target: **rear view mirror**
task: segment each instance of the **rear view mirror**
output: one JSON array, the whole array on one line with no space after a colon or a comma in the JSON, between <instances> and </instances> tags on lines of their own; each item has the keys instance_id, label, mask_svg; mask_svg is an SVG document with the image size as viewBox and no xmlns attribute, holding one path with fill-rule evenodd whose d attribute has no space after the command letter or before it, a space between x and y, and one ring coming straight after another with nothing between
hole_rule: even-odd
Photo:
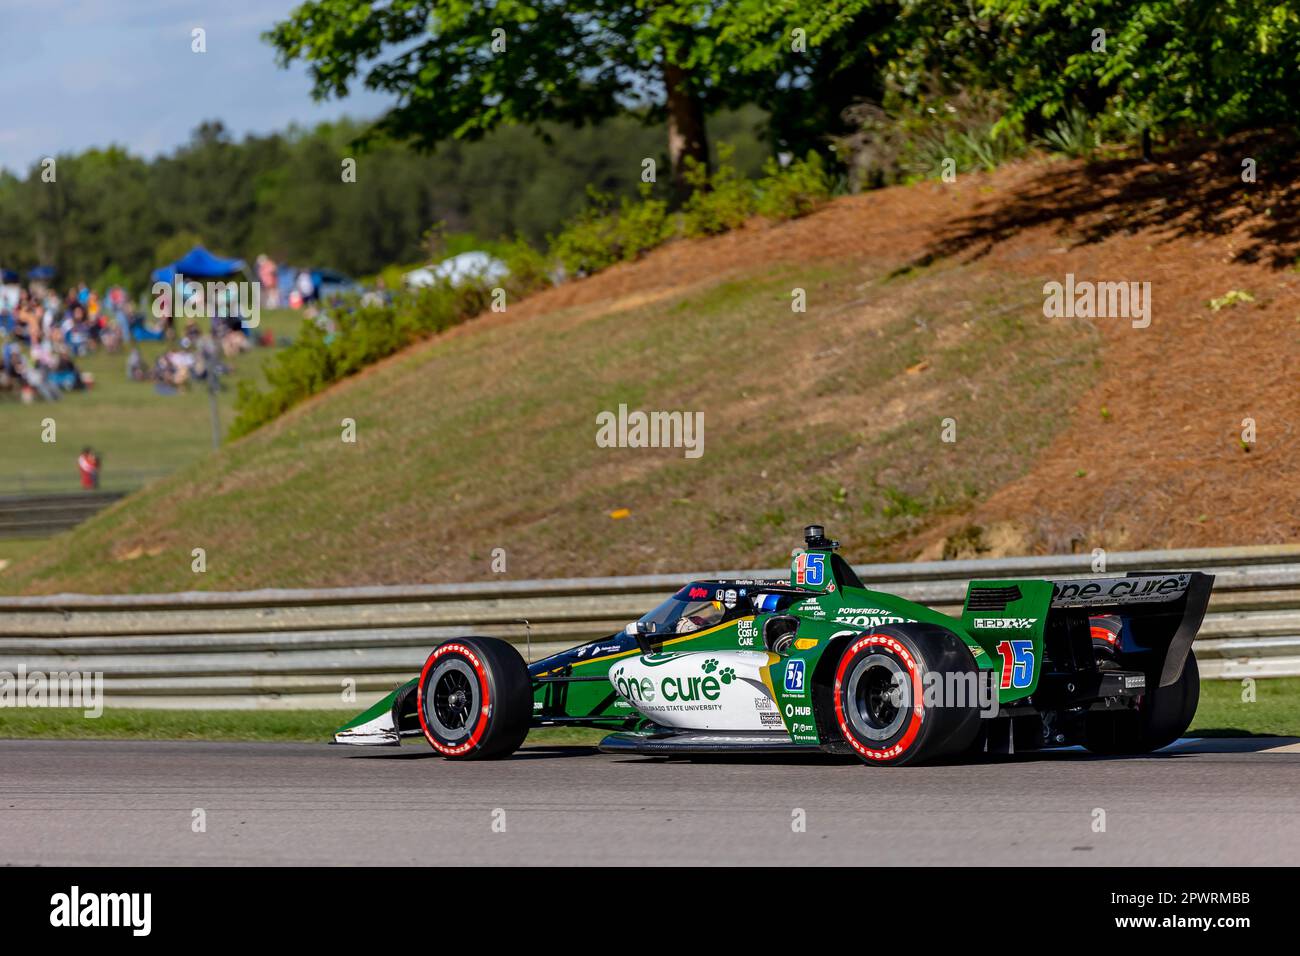
<instances>
[{"instance_id":1,"label":"rear view mirror","mask_svg":"<svg viewBox=\"0 0 1300 956\"><path fill-rule=\"evenodd\" d=\"M647 635L655 633L657 629L655 622L635 621L627 624L623 630L626 635L635 637L639 646L643 652L649 652L649 643L646 639Z\"/></svg>"}]
</instances>

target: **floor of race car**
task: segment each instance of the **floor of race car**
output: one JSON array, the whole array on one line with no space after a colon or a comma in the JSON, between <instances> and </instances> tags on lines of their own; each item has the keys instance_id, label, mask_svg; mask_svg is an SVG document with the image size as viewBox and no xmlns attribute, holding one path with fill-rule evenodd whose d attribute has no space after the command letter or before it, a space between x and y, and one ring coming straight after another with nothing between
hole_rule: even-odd
<instances>
[{"instance_id":1,"label":"floor of race car","mask_svg":"<svg viewBox=\"0 0 1300 956\"><path fill-rule=\"evenodd\" d=\"M774 863L1170 865L1294 863L1300 856L1300 741L1287 738L1185 740L1154 757L1101 759L1073 749L960 765L884 769L819 755L676 760L601 754L588 747L527 748L505 762L451 763L436 757L421 741L397 749L351 750L324 745L123 741L0 741L0 864L386 864L489 863L753 864Z\"/></svg>"}]
</instances>

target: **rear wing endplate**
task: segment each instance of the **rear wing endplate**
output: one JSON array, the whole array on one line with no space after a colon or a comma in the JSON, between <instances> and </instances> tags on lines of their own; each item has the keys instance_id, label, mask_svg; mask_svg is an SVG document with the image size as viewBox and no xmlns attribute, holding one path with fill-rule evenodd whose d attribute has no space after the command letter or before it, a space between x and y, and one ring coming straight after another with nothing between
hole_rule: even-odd
<instances>
[{"instance_id":1,"label":"rear wing endplate","mask_svg":"<svg viewBox=\"0 0 1300 956\"><path fill-rule=\"evenodd\" d=\"M1051 609L1081 609L1092 615L1116 614L1136 619L1162 617L1168 619L1172 635L1161 672L1159 686L1168 686L1179 678L1188 651L1201 625L1213 586L1214 576L1201 572L1131 572L1122 577L1112 577L1053 581Z\"/></svg>"}]
</instances>

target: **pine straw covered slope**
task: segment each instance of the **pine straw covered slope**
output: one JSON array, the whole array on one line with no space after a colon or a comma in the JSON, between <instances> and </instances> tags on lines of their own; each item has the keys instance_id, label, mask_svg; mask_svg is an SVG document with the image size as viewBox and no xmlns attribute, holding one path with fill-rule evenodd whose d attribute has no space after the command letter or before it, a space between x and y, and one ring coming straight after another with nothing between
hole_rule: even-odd
<instances>
[{"instance_id":1,"label":"pine straw covered slope","mask_svg":"<svg viewBox=\"0 0 1300 956\"><path fill-rule=\"evenodd\" d=\"M1248 187L1239 179L1241 143L1156 164L1023 163L948 184L927 183L844 198L807 219L670 245L633 264L548 291L414 347L333 389L193 468L148 489L0 573L7 591L138 591L491 579L493 549L504 548L508 578L779 565L806 521L827 522L854 560L1293 541L1300 537L1297 428L1300 424L1300 274L1291 268L1300 232L1291 170ZM1154 306L1150 328L1134 329L1127 319L1044 319L1042 286L1069 273L1092 281L1150 281ZM704 455L689 460L680 449L597 448L596 415L624 403L633 409L704 412ZM1208 305L1234 289L1252 298L1215 311ZM344 418L357 421L357 444L339 440ZM191 571L191 550L206 549L208 571ZM1254 419L1257 442L1240 443L1244 418ZM806 290L807 312L790 310L795 288ZM940 441L945 418L956 421L956 442Z\"/></svg>"}]
</instances>

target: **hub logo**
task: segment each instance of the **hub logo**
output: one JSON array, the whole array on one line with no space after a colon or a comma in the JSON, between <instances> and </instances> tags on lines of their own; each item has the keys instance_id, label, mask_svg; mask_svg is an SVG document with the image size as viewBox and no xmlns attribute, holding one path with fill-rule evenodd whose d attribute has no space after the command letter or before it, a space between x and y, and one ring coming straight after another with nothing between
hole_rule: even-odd
<instances>
[{"instance_id":1,"label":"hub logo","mask_svg":"<svg viewBox=\"0 0 1300 956\"><path fill-rule=\"evenodd\" d=\"M801 694L805 692L805 661L801 659L787 660L784 676L784 687L786 692Z\"/></svg>"}]
</instances>

